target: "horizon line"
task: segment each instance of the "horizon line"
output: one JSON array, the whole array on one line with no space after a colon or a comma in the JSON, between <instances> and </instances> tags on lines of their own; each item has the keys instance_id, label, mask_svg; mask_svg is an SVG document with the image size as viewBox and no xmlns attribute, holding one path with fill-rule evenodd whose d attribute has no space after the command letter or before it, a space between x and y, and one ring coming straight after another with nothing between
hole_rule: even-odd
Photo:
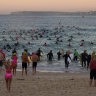
<instances>
[{"instance_id":1,"label":"horizon line","mask_svg":"<svg viewBox=\"0 0 96 96\"><path fill-rule=\"evenodd\" d=\"M0 15L9 15L13 13L26 12L54 12L52 13L56 12L60 13L58 12L63 13L77 13L84 12L82 13L86 12L84 13L91 12L96 12L96 10L83 11L41 11L37 10L39 11L35 11L25 10L26 11L23 10L21 11L14 11L7 13L2 13L4 14L1 13Z\"/></svg>"}]
</instances>

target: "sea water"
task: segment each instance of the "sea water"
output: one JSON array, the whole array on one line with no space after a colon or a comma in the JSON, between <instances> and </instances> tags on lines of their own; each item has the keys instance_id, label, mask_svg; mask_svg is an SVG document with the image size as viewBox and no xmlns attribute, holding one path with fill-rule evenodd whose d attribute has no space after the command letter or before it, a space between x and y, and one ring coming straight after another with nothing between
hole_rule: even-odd
<instances>
[{"instance_id":1,"label":"sea water","mask_svg":"<svg viewBox=\"0 0 96 96\"><path fill-rule=\"evenodd\" d=\"M95 38L96 32L96 16L84 16L86 17L78 16L27 16L22 15L24 16L1 15L0 18L0 48L1 50L2 48L6 55L6 59L11 58L11 56L13 48L16 48L18 55L18 68L21 68L22 64L21 63L21 55L24 49L28 49L29 53L36 52L40 47L43 52L44 52L45 56L43 56L41 61L37 63L39 64L38 65L37 70L58 71L65 71L64 60L62 57L60 61L57 60L57 54L58 50L60 50L64 49L65 53L68 50L74 51L74 49L77 49L78 52L81 53L85 50L87 50L88 53L92 53L93 50L96 50L96 36ZM69 67L69 71L72 72L86 72L86 69L82 68L79 61L78 62L74 62L70 63ZM51 49L53 52L54 58L52 62L49 62L47 59L47 54ZM5 47L8 43L10 45L12 49L4 50L3 47L4 45ZM58 42L58 44L56 44L56 38L58 38L63 42ZM18 47L14 46L14 42L15 44L18 40L19 44L19 46ZM22 38L20 38L17 40L16 41L16 37L20 36L21 32L22 34ZM68 46L70 37L72 37L71 43L70 41L71 46ZM42 36L44 37L39 37L40 35L37 34L42 34L42 32L44 32L46 33ZM80 46L82 40L84 40L84 46ZM38 39L38 40L34 37L38 35ZM47 43L47 46L44 46L44 43ZM94 44L90 44L91 40ZM32 41L32 35L34 39ZM56 33L56 36L53 34ZM35 30L35 32L33 31L31 30ZM31 65L30 68L28 69L31 69ZM48 39L51 38L51 40ZM27 43L30 42L30 44ZM25 41L24 39L25 37Z\"/></svg>"}]
</instances>

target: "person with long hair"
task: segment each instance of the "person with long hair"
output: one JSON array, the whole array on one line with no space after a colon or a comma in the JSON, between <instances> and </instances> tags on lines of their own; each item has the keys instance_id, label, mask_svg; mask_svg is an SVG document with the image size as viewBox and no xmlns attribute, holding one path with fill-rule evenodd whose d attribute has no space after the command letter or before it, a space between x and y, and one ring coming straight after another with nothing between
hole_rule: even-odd
<instances>
[{"instance_id":1,"label":"person with long hair","mask_svg":"<svg viewBox=\"0 0 96 96\"><path fill-rule=\"evenodd\" d=\"M4 61L5 68L6 70L5 74L5 78L7 90L10 94L11 85L12 79L12 71L13 65L11 65L10 60L6 60L8 61Z\"/></svg>"}]
</instances>

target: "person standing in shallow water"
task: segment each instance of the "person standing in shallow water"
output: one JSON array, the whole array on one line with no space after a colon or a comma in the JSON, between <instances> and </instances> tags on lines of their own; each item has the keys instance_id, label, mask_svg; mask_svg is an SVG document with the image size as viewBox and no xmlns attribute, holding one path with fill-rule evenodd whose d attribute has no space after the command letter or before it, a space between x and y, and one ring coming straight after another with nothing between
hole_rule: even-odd
<instances>
[{"instance_id":1,"label":"person standing in shallow water","mask_svg":"<svg viewBox=\"0 0 96 96\"><path fill-rule=\"evenodd\" d=\"M95 54L93 58L91 58L90 65L90 81L89 84L91 88L92 84L92 82L94 77L94 87L96 87L96 56Z\"/></svg>"},{"instance_id":2,"label":"person standing in shallow water","mask_svg":"<svg viewBox=\"0 0 96 96\"><path fill-rule=\"evenodd\" d=\"M58 58L59 61L60 59L61 54L60 50L57 52Z\"/></svg>"},{"instance_id":3,"label":"person standing in shallow water","mask_svg":"<svg viewBox=\"0 0 96 96\"><path fill-rule=\"evenodd\" d=\"M37 55L39 59L40 62L40 58L42 50L39 48L37 51Z\"/></svg>"},{"instance_id":4,"label":"person standing in shallow water","mask_svg":"<svg viewBox=\"0 0 96 96\"><path fill-rule=\"evenodd\" d=\"M76 49L74 51L74 61L77 61L79 53L78 55L78 53Z\"/></svg>"},{"instance_id":5,"label":"person standing in shallow water","mask_svg":"<svg viewBox=\"0 0 96 96\"><path fill-rule=\"evenodd\" d=\"M86 67L87 59L88 57L87 50L83 50L85 51L81 54L81 56L82 60L81 58L82 62L82 67Z\"/></svg>"},{"instance_id":6,"label":"person standing in shallow water","mask_svg":"<svg viewBox=\"0 0 96 96\"><path fill-rule=\"evenodd\" d=\"M51 49L50 51L47 55L48 60L51 61L52 61L53 57L53 54Z\"/></svg>"},{"instance_id":7,"label":"person standing in shallow water","mask_svg":"<svg viewBox=\"0 0 96 96\"><path fill-rule=\"evenodd\" d=\"M91 54L88 54L87 61L87 69L88 71L90 60L91 62Z\"/></svg>"},{"instance_id":8,"label":"person standing in shallow water","mask_svg":"<svg viewBox=\"0 0 96 96\"><path fill-rule=\"evenodd\" d=\"M68 59L69 57L71 61L71 56L70 58L68 50L64 56L63 56L65 59L65 67L67 70L69 66L69 62Z\"/></svg>"}]
</instances>

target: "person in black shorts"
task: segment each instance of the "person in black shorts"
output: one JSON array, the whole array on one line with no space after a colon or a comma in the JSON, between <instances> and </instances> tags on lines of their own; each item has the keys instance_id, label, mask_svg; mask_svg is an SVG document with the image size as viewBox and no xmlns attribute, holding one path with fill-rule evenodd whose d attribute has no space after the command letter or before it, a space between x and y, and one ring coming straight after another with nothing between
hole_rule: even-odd
<instances>
[{"instance_id":1,"label":"person in black shorts","mask_svg":"<svg viewBox=\"0 0 96 96\"><path fill-rule=\"evenodd\" d=\"M37 73L36 72L37 63L39 59L39 57L35 54L37 53L33 53L33 55L31 57L32 63L33 61L32 66L32 71L33 75Z\"/></svg>"},{"instance_id":2,"label":"person in black shorts","mask_svg":"<svg viewBox=\"0 0 96 96\"><path fill-rule=\"evenodd\" d=\"M27 69L27 63L26 62L22 62L22 68L25 69L23 68Z\"/></svg>"},{"instance_id":3,"label":"person in black shorts","mask_svg":"<svg viewBox=\"0 0 96 96\"><path fill-rule=\"evenodd\" d=\"M22 61L22 75L23 77L24 70L25 68L25 73L27 76L27 68L28 58L26 52L23 52L21 57Z\"/></svg>"},{"instance_id":4,"label":"person in black shorts","mask_svg":"<svg viewBox=\"0 0 96 96\"><path fill-rule=\"evenodd\" d=\"M33 69L35 67L36 69L37 65L37 62L33 62L33 67L32 65Z\"/></svg>"}]
</instances>

